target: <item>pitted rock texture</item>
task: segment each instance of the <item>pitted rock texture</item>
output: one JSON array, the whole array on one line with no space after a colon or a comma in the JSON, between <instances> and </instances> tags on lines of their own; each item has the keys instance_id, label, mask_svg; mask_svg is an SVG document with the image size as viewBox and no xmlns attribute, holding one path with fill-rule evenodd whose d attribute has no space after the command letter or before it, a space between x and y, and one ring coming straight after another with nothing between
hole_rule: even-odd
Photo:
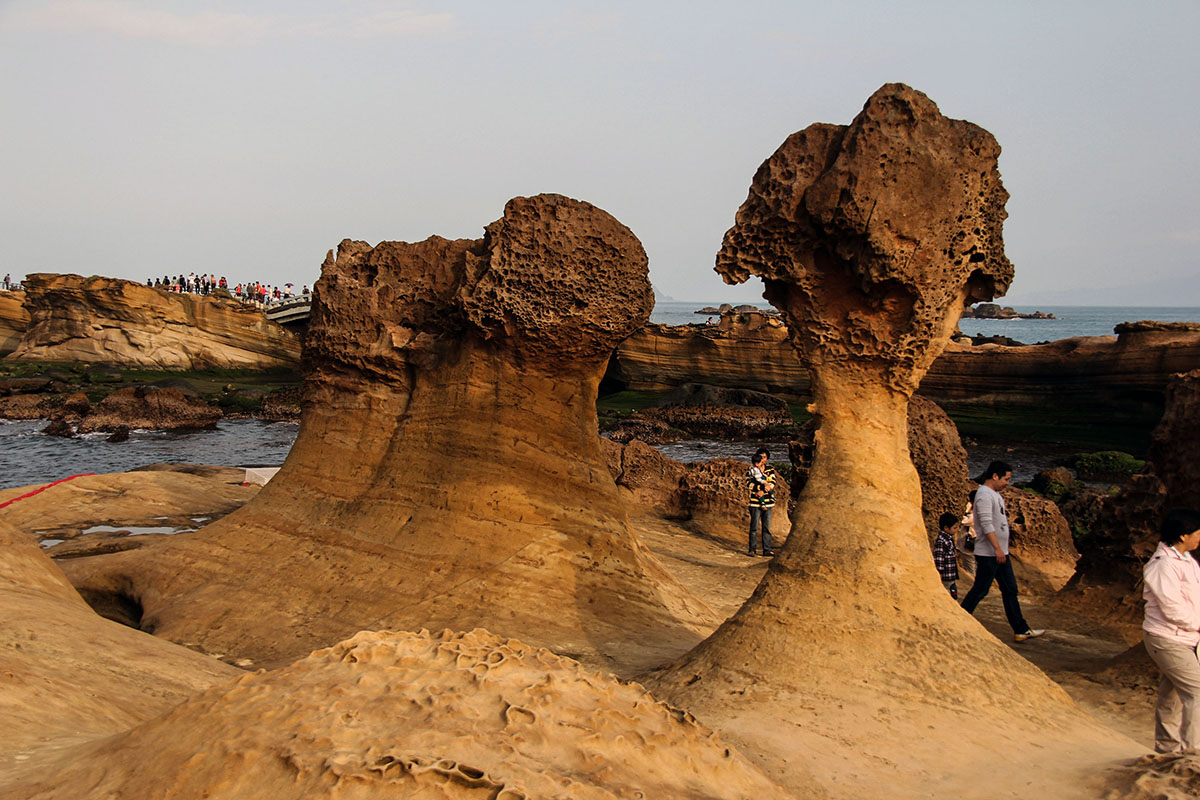
<instances>
[{"instance_id":1,"label":"pitted rock texture","mask_svg":"<svg viewBox=\"0 0 1200 800\"><path fill-rule=\"evenodd\" d=\"M85 753L73 753L46 776L10 787L6 798L155 797L223 799L403 798L407 800L496 799L615 800L619 798L780 798L790 796L688 714L656 700L637 684L624 684L546 651L476 630L470 633L417 634L365 632L277 671L248 675L210 690L159 718Z\"/></svg>"},{"instance_id":2,"label":"pitted rock texture","mask_svg":"<svg viewBox=\"0 0 1200 800\"><path fill-rule=\"evenodd\" d=\"M3 678L0 705L0 796L11 797L2 786L21 768L38 762L48 752L119 733L139 722L162 713L193 694L237 673L232 667L98 616L79 596L56 565L39 548L34 537L10 524L9 512L20 508L20 502L7 507L0 523L0 619L0 674ZM79 797L92 796L81 790Z\"/></svg>"},{"instance_id":3,"label":"pitted rock texture","mask_svg":"<svg viewBox=\"0 0 1200 800\"><path fill-rule=\"evenodd\" d=\"M653 302L645 254L635 235L601 209L557 195L513 199L481 240L365 243L346 241L325 262L306 339L302 428L283 468L251 504L194 534L182 534L136 553L71 560L72 579L100 591L118 584L142 599L146 622L160 635L269 665L284 663L364 628L485 628L616 668L606 653L619 650L625 667L650 664L686 650L717 623L710 608L670 576L636 538L599 444L595 399L605 363L615 343L645 322Z\"/></svg>"},{"instance_id":4,"label":"pitted rock texture","mask_svg":"<svg viewBox=\"0 0 1200 800\"><path fill-rule=\"evenodd\" d=\"M1001 492L1008 510L1010 526L1010 545L1022 591L1029 594L1050 594L1062 588L1072 576L1079 557L1067 520L1054 502L1035 493L1014 487L1008 487Z\"/></svg>"},{"instance_id":5,"label":"pitted rock texture","mask_svg":"<svg viewBox=\"0 0 1200 800\"><path fill-rule=\"evenodd\" d=\"M1008 197L995 166L1001 148L988 132L968 122L945 119L927 97L897 83L877 91L850 126L816 124L790 137L759 169L735 225L726 235L715 268L730 283L741 283L754 274L764 279L766 298L784 313L799 351L808 361L869 363L879 367L888 386L910 393L942 347L932 345L952 332L965 301L988 299L1005 291L1014 273L1003 251L1002 226Z\"/></svg>"},{"instance_id":6,"label":"pitted rock texture","mask_svg":"<svg viewBox=\"0 0 1200 800\"><path fill-rule=\"evenodd\" d=\"M1103 796L1108 800L1192 800L1200 795L1200 754L1192 753L1157 754L1146 755L1111 770L1111 782L1108 793Z\"/></svg>"},{"instance_id":7,"label":"pitted rock texture","mask_svg":"<svg viewBox=\"0 0 1200 800\"><path fill-rule=\"evenodd\" d=\"M685 517L687 513L681 482L690 470L688 466L664 455L650 445L638 440L632 440L625 446L609 440L602 440L610 472L619 487L629 491L634 502L650 508L661 516L672 519Z\"/></svg>"},{"instance_id":8,"label":"pitted rock texture","mask_svg":"<svg viewBox=\"0 0 1200 800\"><path fill-rule=\"evenodd\" d=\"M647 680L654 692L685 706L787 776L782 782L796 786L807 777L835 797L870 797L886 779L890 798L926 797L934 774L941 796L978 796L978 765L995 757L995 742L1004 741L1005 757L1029 774L1053 773L1071 789L1057 797L1095 797L1095 765L1141 749L1081 712L1058 687L959 608L938 581L921 512L921 486L906 443L908 399L954 329L964 304L1003 292L1013 275L1001 239L1006 194L996 168L999 146L991 135L971 123L944 118L929 98L901 84L878 89L849 127L817 124L791 136L760 168L717 257L716 271L731 283L761 276L765 295L785 316L794 347L811 375L816 456L795 510L791 534L749 601L700 646ZM1019 793L1027 778L990 773L988 794ZM938 740L955 742L953 759L940 748L913 748L911 731L934 731ZM1043 746L1048 737L1082 755L1067 765ZM949 702L945 677L966 674L971 680L955 680Z\"/></svg>"},{"instance_id":9,"label":"pitted rock texture","mask_svg":"<svg viewBox=\"0 0 1200 800\"><path fill-rule=\"evenodd\" d=\"M269 320L257 309L232 300L166 291L123 280L65 274L36 274L27 276L24 306L31 320L11 358L30 361L105 363L165 369L258 368L297 364L301 345L296 335Z\"/></svg>"}]
</instances>

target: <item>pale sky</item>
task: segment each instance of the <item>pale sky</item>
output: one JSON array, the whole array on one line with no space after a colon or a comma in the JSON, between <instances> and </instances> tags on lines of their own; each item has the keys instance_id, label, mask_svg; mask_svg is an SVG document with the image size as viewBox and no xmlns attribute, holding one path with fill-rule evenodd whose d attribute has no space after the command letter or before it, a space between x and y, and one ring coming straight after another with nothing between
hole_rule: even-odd
<instances>
[{"instance_id":1,"label":"pale sky","mask_svg":"<svg viewBox=\"0 0 1200 800\"><path fill-rule=\"evenodd\" d=\"M264 0L0 0L0 188L0 273L71 272L135 279L196 271L273 283L313 284L326 251L343 239L417 241L432 235L478 238L511 196L555 192L595 203L631 228L646 248L656 289L676 299L756 302L761 286L726 287L711 270L716 252L758 166L789 134L817 121L847 124L882 83L904 82L928 94L947 116L970 120L993 132L1004 150L999 166L1011 197L1004 238L1017 275L1006 302L1200 305L1200 82L1200 1L831 2L417 2Z\"/></svg>"}]
</instances>

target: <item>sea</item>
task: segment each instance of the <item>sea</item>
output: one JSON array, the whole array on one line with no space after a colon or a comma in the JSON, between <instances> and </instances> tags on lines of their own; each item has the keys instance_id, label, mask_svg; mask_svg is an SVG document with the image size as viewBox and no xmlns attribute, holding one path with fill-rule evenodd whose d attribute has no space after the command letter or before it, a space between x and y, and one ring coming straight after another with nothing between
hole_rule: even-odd
<instances>
[{"instance_id":1,"label":"sea","mask_svg":"<svg viewBox=\"0 0 1200 800\"><path fill-rule=\"evenodd\" d=\"M105 433L68 438L52 437L39 433L47 421L0 421L0 489L43 484L72 475L90 472L119 472L161 461L248 467L282 465L298 432L298 424L240 419L224 419L212 430L183 433L134 431L127 442L109 443ZM1145 320L1200 322L1200 307L1109 307L1045 306L1036 308L1014 307L1021 312L1041 311L1054 314L1054 320L964 320L960 326L965 334L1003 335L1027 344L1081 336L1113 335L1113 327L1121 322ZM1026 480L1060 454L1042 446L1012 446L1003 454L988 453L986 447L967 444L969 468L981 468L993 457L1002 457L1014 466L1014 479ZM719 457L748 458L748 443L705 440L692 440L662 445L659 450L681 461L692 462ZM696 313L701 307L718 307L722 301L702 302L660 301L651 316L651 321L669 325L704 324L709 315ZM786 442L769 443L773 460L787 461ZM769 311L765 301L757 306Z\"/></svg>"},{"instance_id":2,"label":"sea","mask_svg":"<svg viewBox=\"0 0 1200 800\"><path fill-rule=\"evenodd\" d=\"M1009 320L963 319L959 327L965 335L1004 336L1025 344L1031 344L1085 336L1114 336L1114 326L1122 323L1149 320L1168 322L1200 322L1200 307L1078 306L1012 306L1015 311L1022 313L1042 312L1055 315L1053 319L1013 319ZM670 325L704 324L711 315L698 313L699 309L720 306L722 301L659 301L650 317L651 322ZM758 303L738 304L733 305L752 305L764 311L775 310L762 300Z\"/></svg>"}]
</instances>

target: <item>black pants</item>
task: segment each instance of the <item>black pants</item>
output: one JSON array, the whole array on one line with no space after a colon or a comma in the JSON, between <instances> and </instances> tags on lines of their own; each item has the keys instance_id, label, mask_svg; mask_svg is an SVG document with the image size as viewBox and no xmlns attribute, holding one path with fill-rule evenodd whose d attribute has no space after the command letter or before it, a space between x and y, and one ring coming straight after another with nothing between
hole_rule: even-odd
<instances>
[{"instance_id":1,"label":"black pants","mask_svg":"<svg viewBox=\"0 0 1200 800\"><path fill-rule=\"evenodd\" d=\"M1004 610L1009 623L1015 633L1023 633L1030 628L1023 616L1018 598L1018 589L1010 558L1000 565L995 557L975 555L976 571L974 583L962 603L962 608L972 614L979 602L987 595L994 580L998 583L1002 597Z\"/></svg>"}]
</instances>

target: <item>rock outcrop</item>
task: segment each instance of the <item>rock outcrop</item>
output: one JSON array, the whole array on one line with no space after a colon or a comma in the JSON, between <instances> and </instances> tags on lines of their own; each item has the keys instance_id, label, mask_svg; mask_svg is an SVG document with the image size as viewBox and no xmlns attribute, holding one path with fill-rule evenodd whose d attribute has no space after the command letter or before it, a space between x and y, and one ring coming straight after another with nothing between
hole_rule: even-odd
<instances>
[{"instance_id":1,"label":"rock outcrop","mask_svg":"<svg viewBox=\"0 0 1200 800\"><path fill-rule=\"evenodd\" d=\"M1014 346L949 343L924 376L917 392L951 411L988 408L1067 411L1094 417L1096 408L1103 408L1106 417L1138 421L1150 430L1163 408L1166 386L1172 374L1193 369L1200 360L1200 332L1182 324L1144 322L1117 328L1119 336L1081 337L1034 345ZM807 372L791 351L786 326L762 314L722 318L722 327L646 325L619 346L608 371L611 378L633 389L658 390L696 381L798 396L812 394Z\"/></svg>"},{"instance_id":2,"label":"rock outcrop","mask_svg":"<svg viewBox=\"0 0 1200 800\"><path fill-rule=\"evenodd\" d=\"M10 524L8 512L20 504L9 506L0 522L0 618L0 676L4 676L0 702L0 795L12 797L2 786L30 761L65 747L116 734L165 711L195 693L238 673L233 667L100 617L84 602L54 563L41 551L33 537ZM83 790L75 796L90 796Z\"/></svg>"},{"instance_id":3,"label":"rock outcrop","mask_svg":"<svg viewBox=\"0 0 1200 800\"><path fill-rule=\"evenodd\" d=\"M106 396L93 407L84 394L69 396L51 415L53 424L69 426L71 432L81 433L128 431L132 429L157 430L193 430L214 427L222 416L220 410L198 399L186 395L178 389L135 386L120 389Z\"/></svg>"},{"instance_id":4,"label":"rock outcrop","mask_svg":"<svg viewBox=\"0 0 1200 800\"><path fill-rule=\"evenodd\" d=\"M618 345L607 371L613 380L632 389L651 390L665 389L689 383L703 383L775 393L800 395L809 393L808 372L796 357L788 342L787 326L777 317L760 312L722 314L719 325L681 325L647 324Z\"/></svg>"},{"instance_id":5,"label":"rock outcrop","mask_svg":"<svg viewBox=\"0 0 1200 800\"><path fill-rule=\"evenodd\" d=\"M795 425L786 401L771 395L747 389L734 389L690 382L675 388L655 406L636 412L605 431L605 435L617 441L627 442L634 438L657 442L676 440L681 432L693 437L725 439L751 439L790 434Z\"/></svg>"},{"instance_id":6,"label":"rock outcrop","mask_svg":"<svg viewBox=\"0 0 1200 800\"><path fill-rule=\"evenodd\" d=\"M920 484L907 447L905 428L910 396L954 329L964 304L1002 294L1012 277L1001 234L1007 196L996 168L999 147L991 134L968 122L946 119L925 95L892 83L876 92L849 126L815 124L793 135L760 167L718 255L716 269L729 283L762 277L765 297L785 315L796 351L811 373L817 456L798 502L790 537L752 597L703 644L649 680L654 692L686 707L790 778L782 782L797 785L799 771L820 764L816 787L843 797L872 796L886 779L889 797L927 797L932 779L943 796L977 793L979 764L995 757L995 742L1002 740L1005 760L1032 771L1065 769L1060 759L1045 752L1046 737L1070 743L1079 760L1065 767L1074 775L1073 797L1095 797L1095 765L1140 751L1136 744L1107 730L1074 706L1064 692L960 609L939 584L921 514ZM941 748L913 748L912 735L931 731L955 745L952 760ZM1027 781L991 773L992 794L1020 791Z\"/></svg>"},{"instance_id":7,"label":"rock outcrop","mask_svg":"<svg viewBox=\"0 0 1200 800\"><path fill-rule=\"evenodd\" d=\"M615 800L619 798L779 798L788 794L686 713L657 701L636 684L624 684L552 653L476 630L471 633L414 634L365 632L277 671L250 675L212 689L166 714L84 752L69 752L38 776L10 784L4 796L13 800L73 800L84 797L174 798L188 800L403 798L407 800L441 800L477 798L543 798L547 800Z\"/></svg>"},{"instance_id":8,"label":"rock outcrop","mask_svg":"<svg viewBox=\"0 0 1200 800\"><path fill-rule=\"evenodd\" d=\"M1017 567L1022 593L1035 594L1048 594L1063 588L1072 576L1079 557L1067 520L1054 502L1035 493L1014 487L1008 487L1002 491L1008 511L1011 532L1010 547Z\"/></svg>"},{"instance_id":9,"label":"rock outcrop","mask_svg":"<svg viewBox=\"0 0 1200 800\"><path fill-rule=\"evenodd\" d=\"M1154 432L1145 470L1131 479L1116 496L1104 498L1092 527L1080 545L1080 557L1076 571L1058 600L1080 612L1122 627L1128 641L1140 641L1143 606L1141 584L1143 565L1157 546L1163 512L1176 507L1200 508L1200 465L1195 456L1200 450L1200 369L1174 376L1168 387L1166 411Z\"/></svg>"},{"instance_id":10,"label":"rock outcrop","mask_svg":"<svg viewBox=\"0 0 1200 800\"><path fill-rule=\"evenodd\" d=\"M104 363L162 369L235 368L252 369L294 365L299 362L300 342L295 334L266 319L260 310L230 299L171 292L124 280L66 274L36 274L26 277L24 306L31 320L10 358L29 361Z\"/></svg>"},{"instance_id":11,"label":"rock outcrop","mask_svg":"<svg viewBox=\"0 0 1200 800\"><path fill-rule=\"evenodd\" d=\"M740 553L746 550L748 525L747 462L728 458L685 464L668 457L642 441L634 440L625 445L603 439L606 458L613 478L640 513L676 522L692 533L721 542L725 547ZM775 547L786 540L791 523L788 509L791 492L787 481L779 475L776 490L777 504L772 514L771 527Z\"/></svg>"},{"instance_id":12,"label":"rock outcrop","mask_svg":"<svg viewBox=\"0 0 1200 800\"><path fill-rule=\"evenodd\" d=\"M0 357L7 355L17 348L21 338L28 327L30 319L28 312L24 309L25 291L0 291Z\"/></svg>"},{"instance_id":13,"label":"rock outcrop","mask_svg":"<svg viewBox=\"0 0 1200 800\"><path fill-rule=\"evenodd\" d=\"M305 410L298 437L282 470L249 505L194 534L182 534L138 552L71 560L72 579L97 591L125 590L140 599L146 623L161 636L277 665L364 628L486 629L614 668L647 665L684 651L716 625L712 610L671 577L637 540L600 448L595 401L605 364L614 345L646 321L652 302L645 254L637 238L611 216L589 204L554 195L513 199L481 240L365 243L345 241L325 260L306 340ZM627 662L613 665L607 654L619 650Z\"/></svg>"}]
</instances>

